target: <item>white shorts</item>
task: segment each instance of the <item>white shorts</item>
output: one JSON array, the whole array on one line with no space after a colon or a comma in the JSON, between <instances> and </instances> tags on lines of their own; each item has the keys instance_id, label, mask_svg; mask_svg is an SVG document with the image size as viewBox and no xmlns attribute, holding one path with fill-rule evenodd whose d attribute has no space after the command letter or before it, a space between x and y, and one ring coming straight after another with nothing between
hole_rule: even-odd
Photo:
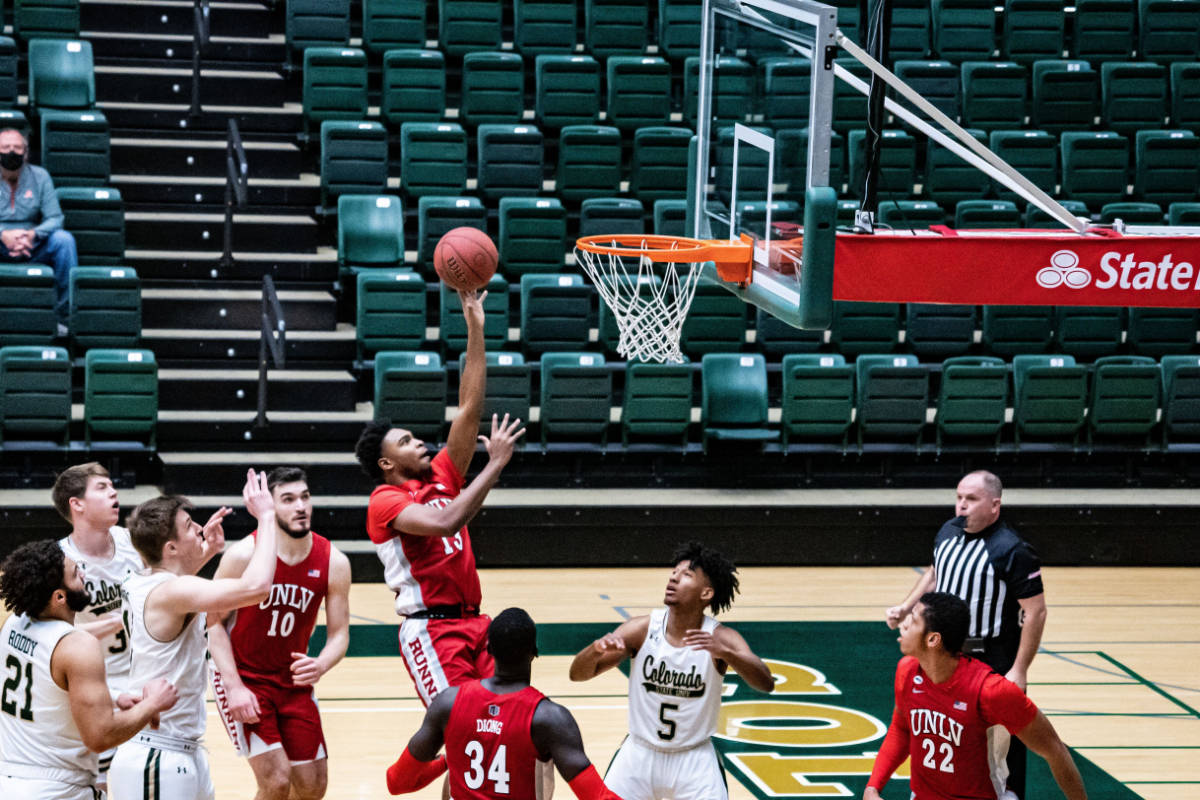
<instances>
[{"instance_id":1,"label":"white shorts","mask_svg":"<svg viewBox=\"0 0 1200 800\"><path fill-rule=\"evenodd\" d=\"M610 790L625 800L727 800L728 793L723 769L711 741L683 751L664 751L649 747L632 737L627 737L616 753L604 777L604 782Z\"/></svg>"},{"instance_id":2,"label":"white shorts","mask_svg":"<svg viewBox=\"0 0 1200 800\"><path fill-rule=\"evenodd\" d=\"M75 785L52 780L23 778L0 775L0 797L24 800L100 800L103 796L95 787Z\"/></svg>"},{"instance_id":3,"label":"white shorts","mask_svg":"<svg viewBox=\"0 0 1200 800\"><path fill-rule=\"evenodd\" d=\"M111 800L213 800L215 793L210 774L206 751L197 745L191 752L155 747L140 741L136 738L119 746L108 773L108 795Z\"/></svg>"}]
</instances>

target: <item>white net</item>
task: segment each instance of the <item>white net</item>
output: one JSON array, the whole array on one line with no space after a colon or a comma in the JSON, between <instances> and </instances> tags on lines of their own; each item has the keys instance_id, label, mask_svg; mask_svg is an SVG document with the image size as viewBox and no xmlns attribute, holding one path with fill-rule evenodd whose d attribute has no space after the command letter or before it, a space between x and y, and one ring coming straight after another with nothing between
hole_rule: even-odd
<instances>
[{"instance_id":1,"label":"white net","mask_svg":"<svg viewBox=\"0 0 1200 800\"><path fill-rule=\"evenodd\" d=\"M626 358L647 361L682 363L684 359L680 346L683 325L694 296L700 273L699 262L655 262L635 252L629 254L597 253L576 247L576 260L588 274L613 315L619 331L617 352Z\"/></svg>"}]
</instances>

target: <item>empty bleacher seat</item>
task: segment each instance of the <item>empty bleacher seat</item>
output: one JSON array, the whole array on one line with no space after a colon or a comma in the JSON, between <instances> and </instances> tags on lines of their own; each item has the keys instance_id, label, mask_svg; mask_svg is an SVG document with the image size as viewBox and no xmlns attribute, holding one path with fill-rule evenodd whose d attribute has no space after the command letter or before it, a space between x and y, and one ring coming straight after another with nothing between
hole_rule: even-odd
<instances>
[{"instance_id":1,"label":"empty bleacher seat","mask_svg":"<svg viewBox=\"0 0 1200 800\"><path fill-rule=\"evenodd\" d=\"M424 196L418 200L418 262L427 274L432 274L432 261L434 251L439 240L445 233L454 228L464 226L474 227L487 233L487 211L478 197L456 197Z\"/></svg>"},{"instance_id":2,"label":"empty bleacher seat","mask_svg":"<svg viewBox=\"0 0 1200 800\"><path fill-rule=\"evenodd\" d=\"M289 53L294 62L296 53L303 53L308 47L337 47L347 45L350 37L350 0L287 0L286 7L285 36Z\"/></svg>"},{"instance_id":3,"label":"empty bleacher seat","mask_svg":"<svg viewBox=\"0 0 1200 800\"><path fill-rule=\"evenodd\" d=\"M56 295L54 271L52 267L36 264L0 265L0 348L15 345L49 345L56 333L57 318L55 313Z\"/></svg>"},{"instance_id":4,"label":"empty bleacher seat","mask_svg":"<svg viewBox=\"0 0 1200 800\"><path fill-rule=\"evenodd\" d=\"M11 346L0 348L0 446L11 447L14 440L36 440L63 447L68 444L71 415L71 361L63 348L38 346Z\"/></svg>"},{"instance_id":5,"label":"empty bleacher seat","mask_svg":"<svg viewBox=\"0 0 1200 800\"><path fill-rule=\"evenodd\" d=\"M929 138L926 148L925 169L923 192L935 201L949 207L963 200L980 198L987 192L990 182L987 173L965 162L957 155ZM986 135L982 130L968 127L967 132L980 143L986 145Z\"/></svg>"},{"instance_id":6,"label":"empty bleacher seat","mask_svg":"<svg viewBox=\"0 0 1200 800\"><path fill-rule=\"evenodd\" d=\"M594 57L582 55L538 55L535 64L535 85L536 89L535 112L539 124L552 128L560 128L569 125L594 124L598 118L600 107L601 66Z\"/></svg>"},{"instance_id":7,"label":"empty bleacher seat","mask_svg":"<svg viewBox=\"0 0 1200 800\"><path fill-rule=\"evenodd\" d=\"M984 130L1005 129L1017 129L1024 126L1028 102L1027 73L1025 67L1010 61L968 61L961 65L963 96L962 118L965 126Z\"/></svg>"},{"instance_id":8,"label":"empty bleacher seat","mask_svg":"<svg viewBox=\"0 0 1200 800\"><path fill-rule=\"evenodd\" d=\"M381 194L386 188L388 157L387 131L379 122L361 122L330 120L322 123L320 129L320 161L321 205L323 209L329 207L330 200L343 194Z\"/></svg>"},{"instance_id":9,"label":"empty bleacher seat","mask_svg":"<svg viewBox=\"0 0 1200 800\"><path fill-rule=\"evenodd\" d=\"M136 347L141 337L142 308L140 280L135 270L129 267L81 267L72 270L69 287L70 330L73 346L80 351L95 347Z\"/></svg>"},{"instance_id":10,"label":"empty bleacher seat","mask_svg":"<svg viewBox=\"0 0 1200 800\"><path fill-rule=\"evenodd\" d=\"M381 115L387 125L394 129L407 122L434 122L444 119L446 103L446 74L444 56L439 50L393 49L383 54L381 104Z\"/></svg>"},{"instance_id":11,"label":"empty bleacher seat","mask_svg":"<svg viewBox=\"0 0 1200 800\"><path fill-rule=\"evenodd\" d=\"M482 423L489 424L493 414L500 420L507 414L511 420L528 421L530 417L531 399L531 367L519 352L493 352L489 350L486 355L486 391L480 417Z\"/></svg>"},{"instance_id":12,"label":"empty bleacher seat","mask_svg":"<svg viewBox=\"0 0 1200 800\"><path fill-rule=\"evenodd\" d=\"M687 201L683 199L659 199L654 201L653 212L653 234L660 235L685 236L686 232Z\"/></svg>"},{"instance_id":13,"label":"empty bleacher seat","mask_svg":"<svg viewBox=\"0 0 1200 800\"><path fill-rule=\"evenodd\" d=\"M640 201L632 198L592 198L583 201L580 212L579 237L606 234L639 234L645 232L644 209Z\"/></svg>"},{"instance_id":14,"label":"empty bleacher seat","mask_svg":"<svg viewBox=\"0 0 1200 800\"><path fill-rule=\"evenodd\" d=\"M376 354L374 365L374 418L408 430L416 437L432 443L439 442L445 422L447 375L439 355L433 352L384 351Z\"/></svg>"},{"instance_id":15,"label":"empty bleacher seat","mask_svg":"<svg viewBox=\"0 0 1200 800\"><path fill-rule=\"evenodd\" d=\"M1194 202L1176 202L1169 205L1168 212L1168 224L1172 226L1200 226L1200 203Z\"/></svg>"},{"instance_id":16,"label":"empty bleacher seat","mask_svg":"<svg viewBox=\"0 0 1200 800\"><path fill-rule=\"evenodd\" d=\"M734 56L720 56L711 66L711 77L713 85L710 91L710 118L715 125L747 121L751 111L755 85L753 69L748 62ZM687 57L684 66L684 90L683 119L688 126L696 127L699 101L700 60L698 56Z\"/></svg>"},{"instance_id":17,"label":"empty bleacher seat","mask_svg":"<svg viewBox=\"0 0 1200 800\"><path fill-rule=\"evenodd\" d=\"M87 351L85 358L84 418L85 443L90 448L99 440L112 444L134 442L155 450L158 410L158 368L154 352L143 349L107 349L95 348Z\"/></svg>"},{"instance_id":18,"label":"empty bleacher seat","mask_svg":"<svg viewBox=\"0 0 1200 800\"><path fill-rule=\"evenodd\" d=\"M620 131L616 127L592 125L570 125L560 131L557 169L555 175L555 192L565 200L575 203L587 198L612 196L620 192L622 157L622 139Z\"/></svg>"},{"instance_id":19,"label":"empty bleacher seat","mask_svg":"<svg viewBox=\"0 0 1200 800\"><path fill-rule=\"evenodd\" d=\"M399 197L383 195L345 195L338 197L337 240L339 265L353 272L362 267L386 268L402 266L404 260L403 213Z\"/></svg>"},{"instance_id":20,"label":"empty bleacher seat","mask_svg":"<svg viewBox=\"0 0 1200 800\"><path fill-rule=\"evenodd\" d=\"M811 62L808 58L788 57L769 57L759 61L759 67L762 73L764 123L774 129L807 127L809 120L811 81Z\"/></svg>"},{"instance_id":21,"label":"empty bleacher seat","mask_svg":"<svg viewBox=\"0 0 1200 800\"><path fill-rule=\"evenodd\" d=\"M443 195L461 195L467 187L468 153L467 134L459 124L450 122L406 122L401 127L401 187L408 196Z\"/></svg>"},{"instance_id":22,"label":"empty bleacher seat","mask_svg":"<svg viewBox=\"0 0 1200 800\"><path fill-rule=\"evenodd\" d=\"M909 442L915 447L919 447L929 401L929 378L928 367L920 365L914 355L864 354L855 359L858 443L860 450L865 440L875 438Z\"/></svg>"},{"instance_id":23,"label":"empty bleacher seat","mask_svg":"<svg viewBox=\"0 0 1200 800\"><path fill-rule=\"evenodd\" d=\"M697 357L712 353L739 351L745 343L748 323L748 305L721 285L701 277L697 284L690 309L682 327L680 347L690 357Z\"/></svg>"},{"instance_id":24,"label":"empty bleacher seat","mask_svg":"<svg viewBox=\"0 0 1200 800\"><path fill-rule=\"evenodd\" d=\"M523 62L521 56L508 52L472 52L464 56L462 70L462 100L459 113L468 125L496 123L516 123L521 121L524 108L524 79Z\"/></svg>"},{"instance_id":25,"label":"empty bleacher seat","mask_svg":"<svg viewBox=\"0 0 1200 800\"><path fill-rule=\"evenodd\" d=\"M567 212L558 199L550 198L528 198L507 197L500 199L499 214L499 238L500 268L506 277L516 278L529 273L559 273L564 267L564 255L566 250Z\"/></svg>"},{"instance_id":26,"label":"empty bleacher seat","mask_svg":"<svg viewBox=\"0 0 1200 800\"><path fill-rule=\"evenodd\" d=\"M755 347L770 357L783 356L795 353L812 353L819 349L824 342L825 330L809 330L797 328L787 323L770 313L760 308L755 308Z\"/></svg>"},{"instance_id":27,"label":"empty bleacher seat","mask_svg":"<svg viewBox=\"0 0 1200 800\"><path fill-rule=\"evenodd\" d=\"M939 449L950 440L964 440L981 439L989 440L993 448L999 447L1005 419L1008 397L1008 371L1002 359L988 356L960 356L946 359L943 363L937 410L935 419L937 442Z\"/></svg>"},{"instance_id":28,"label":"empty bleacher seat","mask_svg":"<svg viewBox=\"0 0 1200 800\"><path fill-rule=\"evenodd\" d=\"M785 450L791 440L839 440L845 449L853 416L854 400L854 368L845 364L842 354L806 354L792 353L783 357L782 364L781 428L782 444Z\"/></svg>"},{"instance_id":29,"label":"empty bleacher seat","mask_svg":"<svg viewBox=\"0 0 1200 800\"><path fill-rule=\"evenodd\" d=\"M649 4L643 0L585 0L585 40L587 48L597 59L606 59L612 56L638 56L645 51L648 37L649 23Z\"/></svg>"},{"instance_id":30,"label":"empty bleacher seat","mask_svg":"<svg viewBox=\"0 0 1200 800\"><path fill-rule=\"evenodd\" d=\"M989 353L1001 356L1044 353L1050 348L1053 331L1053 308L1048 306L1003 306L985 305L983 309L981 327L983 346Z\"/></svg>"},{"instance_id":31,"label":"empty bleacher seat","mask_svg":"<svg viewBox=\"0 0 1200 800\"><path fill-rule=\"evenodd\" d=\"M1106 438L1141 438L1143 446L1149 446L1151 432L1158 418L1161 377L1159 366L1152 358L1133 356L1109 356L1095 360L1088 412L1088 442Z\"/></svg>"},{"instance_id":32,"label":"empty bleacher seat","mask_svg":"<svg viewBox=\"0 0 1200 800\"><path fill-rule=\"evenodd\" d=\"M1172 126L1187 129L1200 134L1200 63L1186 63L1178 62L1170 65L1170 117Z\"/></svg>"},{"instance_id":33,"label":"empty bleacher seat","mask_svg":"<svg viewBox=\"0 0 1200 800\"><path fill-rule=\"evenodd\" d=\"M777 186L775 197L803 201L807 184L808 128L800 129L787 129L776 131L776 162L774 180ZM828 185L839 191L846 181L846 148L845 137L831 130L829 141L829 160Z\"/></svg>"},{"instance_id":34,"label":"empty bleacher seat","mask_svg":"<svg viewBox=\"0 0 1200 800\"><path fill-rule=\"evenodd\" d=\"M1103 127L1127 135L1143 129L1162 128L1168 111L1167 69L1161 65L1148 62L1106 62L1101 65L1102 106L1101 121Z\"/></svg>"},{"instance_id":35,"label":"empty bleacher seat","mask_svg":"<svg viewBox=\"0 0 1200 800\"><path fill-rule=\"evenodd\" d=\"M6 36L0 36L0 108L6 108L15 105L18 99L18 49L14 40Z\"/></svg>"},{"instance_id":36,"label":"empty bleacher seat","mask_svg":"<svg viewBox=\"0 0 1200 800\"><path fill-rule=\"evenodd\" d=\"M989 59L995 47L995 22L994 0L932 0L933 51L943 59L957 62Z\"/></svg>"},{"instance_id":37,"label":"empty bleacher seat","mask_svg":"<svg viewBox=\"0 0 1200 800\"><path fill-rule=\"evenodd\" d=\"M1168 63L1176 61L1194 61L1200 49L1200 0L1138 0L1138 52L1144 58L1161 63Z\"/></svg>"},{"instance_id":38,"label":"empty bleacher seat","mask_svg":"<svg viewBox=\"0 0 1200 800\"><path fill-rule=\"evenodd\" d=\"M735 126L729 126L717 129L715 155L709 167L715 171L714 183L721 201L729 203L733 200L729 196L734 180L735 145L737 149L737 186L741 199L767 196L770 160L766 151L737 139ZM771 132L763 127L749 129L769 136Z\"/></svg>"},{"instance_id":39,"label":"empty bleacher seat","mask_svg":"<svg viewBox=\"0 0 1200 800\"><path fill-rule=\"evenodd\" d=\"M1137 40L1130 33L1135 30L1135 0L1076 0L1073 35L1073 56L1096 63L1108 61L1127 61L1132 54Z\"/></svg>"},{"instance_id":40,"label":"empty bleacher seat","mask_svg":"<svg viewBox=\"0 0 1200 800\"><path fill-rule=\"evenodd\" d=\"M925 58L929 51L931 42L930 27L930 6L927 0L897 0L891 4L891 26L888 47L889 56L895 60Z\"/></svg>"},{"instance_id":41,"label":"empty bleacher seat","mask_svg":"<svg viewBox=\"0 0 1200 800\"><path fill-rule=\"evenodd\" d=\"M541 379L539 413L542 447L546 448L549 438L565 438L588 441L602 446L606 445L611 412L612 376L602 355L576 352L546 352L540 357Z\"/></svg>"},{"instance_id":42,"label":"empty bleacher seat","mask_svg":"<svg viewBox=\"0 0 1200 800\"><path fill-rule=\"evenodd\" d=\"M936 360L965 354L973 344L977 321L976 306L967 305L925 304L911 303L906 306L905 342L919 358Z\"/></svg>"},{"instance_id":43,"label":"empty bleacher seat","mask_svg":"<svg viewBox=\"0 0 1200 800\"><path fill-rule=\"evenodd\" d=\"M533 353L572 349L583 350L588 346L594 290L579 274L525 274L520 279L520 297L521 339L527 351Z\"/></svg>"},{"instance_id":44,"label":"empty bleacher seat","mask_svg":"<svg viewBox=\"0 0 1200 800\"><path fill-rule=\"evenodd\" d=\"M865 126L867 117L867 98L843 79L835 79L834 84L834 92L832 112L832 128L840 134L847 135L851 130L860 129ZM844 57L835 59L835 64L865 82L869 83L871 74L868 68L855 58Z\"/></svg>"},{"instance_id":45,"label":"empty bleacher seat","mask_svg":"<svg viewBox=\"0 0 1200 800\"><path fill-rule=\"evenodd\" d=\"M1129 143L1127 138L1113 132L1078 132L1065 132L1061 137L1062 157L1062 194L1094 206L1123 199L1128 185L1127 168L1129 161Z\"/></svg>"},{"instance_id":46,"label":"empty bleacher seat","mask_svg":"<svg viewBox=\"0 0 1200 800\"><path fill-rule=\"evenodd\" d=\"M477 191L485 198L493 199L508 196L530 196L538 194L542 190L543 178L543 135L536 127L528 125L485 124L479 126L477 134L478 143L477 154L478 165L477 182Z\"/></svg>"},{"instance_id":47,"label":"empty bleacher seat","mask_svg":"<svg viewBox=\"0 0 1200 800\"><path fill-rule=\"evenodd\" d=\"M1129 314L1126 341L1136 354L1157 357L1188 354L1196 348L1198 313L1197 309L1179 308L1129 308Z\"/></svg>"},{"instance_id":48,"label":"empty bleacher seat","mask_svg":"<svg viewBox=\"0 0 1200 800\"><path fill-rule=\"evenodd\" d=\"M678 440L681 446L686 446L692 406L692 370L690 364L660 363L645 363L630 361L626 367L624 393L621 415L623 445L628 446L633 439L667 439Z\"/></svg>"},{"instance_id":49,"label":"empty bleacher seat","mask_svg":"<svg viewBox=\"0 0 1200 800\"><path fill-rule=\"evenodd\" d=\"M702 4L700 0L658 0L658 46L667 58L677 62L699 54L701 29Z\"/></svg>"},{"instance_id":50,"label":"empty bleacher seat","mask_svg":"<svg viewBox=\"0 0 1200 800\"><path fill-rule=\"evenodd\" d=\"M1183 130L1160 131L1138 130L1135 140L1135 167L1134 194L1147 201L1164 205L1174 202L1192 201L1197 196L1197 186L1200 181L1200 140L1191 131Z\"/></svg>"},{"instance_id":51,"label":"empty bleacher seat","mask_svg":"<svg viewBox=\"0 0 1200 800\"><path fill-rule=\"evenodd\" d=\"M1056 229L1064 229L1064 225L1039 207L1031 203L1027 205L1025 226L1029 228ZM1058 199L1058 202L1072 215L1085 218L1089 216L1087 205L1079 200Z\"/></svg>"},{"instance_id":52,"label":"empty bleacher seat","mask_svg":"<svg viewBox=\"0 0 1200 800\"><path fill-rule=\"evenodd\" d=\"M1100 110L1100 76L1085 60L1046 60L1033 63L1031 122L1035 127L1055 134L1067 130L1085 130L1091 127Z\"/></svg>"},{"instance_id":53,"label":"empty bleacher seat","mask_svg":"<svg viewBox=\"0 0 1200 800\"><path fill-rule=\"evenodd\" d=\"M367 69L365 52L356 48L310 47L303 52L303 108L306 130L311 130L327 120L359 120L367 117Z\"/></svg>"},{"instance_id":54,"label":"empty bleacher seat","mask_svg":"<svg viewBox=\"0 0 1200 800\"><path fill-rule=\"evenodd\" d=\"M99 110L73 111L46 110L41 115L41 164L52 176L56 186L105 186L110 182L110 132L107 118Z\"/></svg>"},{"instance_id":55,"label":"empty bleacher seat","mask_svg":"<svg viewBox=\"0 0 1200 800\"><path fill-rule=\"evenodd\" d=\"M668 124L670 119L671 73L670 65L662 58L657 56L613 56L608 59L606 67L606 85L607 89L606 120L622 130L631 130L642 127Z\"/></svg>"},{"instance_id":56,"label":"empty bleacher seat","mask_svg":"<svg viewBox=\"0 0 1200 800\"><path fill-rule=\"evenodd\" d=\"M878 210L878 222L892 228L915 229L926 228L932 225L941 225L945 223L945 210L935 202L926 200L910 201L903 200L897 201L888 200L880 203Z\"/></svg>"},{"instance_id":57,"label":"empty bleacher seat","mask_svg":"<svg viewBox=\"0 0 1200 800\"><path fill-rule=\"evenodd\" d=\"M957 121L961 112L961 70L949 61L941 60L900 60L894 66L894 73L925 99L953 120Z\"/></svg>"},{"instance_id":58,"label":"empty bleacher seat","mask_svg":"<svg viewBox=\"0 0 1200 800\"><path fill-rule=\"evenodd\" d=\"M1080 359L1090 359L1115 354L1121 345L1126 321L1126 309L1119 307L1064 306L1055 308L1055 339L1059 350Z\"/></svg>"},{"instance_id":59,"label":"empty bleacher seat","mask_svg":"<svg viewBox=\"0 0 1200 800\"><path fill-rule=\"evenodd\" d=\"M861 29L865 21L862 14L858 0L831 0L826 4L834 7L837 11L836 22L838 29L851 39L857 43L862 44Z\"/></svg>"},{"instance_id":60,"label":"empty bleacher seat","mask_svg":"<svg viewBox=\"0 0 1200 800\"><path fill-rule=\"evenodd\" d=\"M14 34L19 40L27 42L36 39L64 38L71 39L78 38L80 33L80 0L14 0L12 25Z\"/></svg>"},{"instance_id":61,"label":"empty bleacher seat","mask_svg":"<svg viewBox=\"0 0 1200 800\"><path fill-rule=\"evenodd\" d=\"M1150 225L1161 225L1164 218L1163 209L1158 204L1142 201L1128 201L1124 202L1106 203L1101 207L1099 216L1101 224L1112 224L1118 219L1127 224Z\"/></svg>"},{"instance_id":62,"label":"empty bleacher seat","mask_svg":"<svg viewBox=\"0 0 1200 800\"><path fill-rule=\"evenodd\" d=\"M1065 12L1062 0L1005 0L1003 16L1004 26L1001 51L1004 58L1026 64L1042 59L1054 59L1062 57L1064 46Z\"/></svg>"},{"instance_id":63,"label":"empty bleacher seat","mask_svg":"<svg viewBox=\"0 0 1200 800\"><path fill-rule=\"evenodd\" d=\"M1070 355L1043 355L1023 354L1013 358L1014 386L1013 419L1016 445L1020 447L1031 438L1046 439L1053 443L1077 445L1084 423L1087 404L1087 369L1078 365Z\"/></svg>"},{"instance_id":64,"label":"empty bleacher seat","mask_svg":"<svg viewBox=\"0 0 1200 800\"><path fill-rule=\"evenodd\" d=\"M376 58L390 50L401 48L423 48L426 42L426 10L427 4L425 0L362 0L362 27L363 49Z\"/></svg>"},{"instance_id":65,"label":"empty bleacher seat","mask_svg":"<svg viewBox=\"0 0 1200 800\"><path fill-rule=\"evenodd\" d=\"M1020 213L1014 202L1006 200L965 200L958 203L955 210L954 227L962 229L1004 229L1021 227Z\"/></svg>"},{"instance_id":66,"label":"empty bleacher seat","mask_svg":"<svg viewBox=\"0 0 1200 800\"><path fill-rule=\"evenodd\" d=\"M63 227L72 234L75 239L79 263L85 265L116 265L125 263L125 229L124 206L120 192L114 188L63 187L57 190L57 197L64 216Z\"/></svg>"},{"instance_id":67,"label":"empty bleacher seat","mask_svg":"<svg viewBox=\"0 0 1200 800\"><path fill-rule=\"evenodd\" d=\"M1163 444L1169 449L1172 443L1182 440L1193 442L1200 440L1200 358L1189 355L1168 355L1161 358L1161 371L1163 384L1162 399Z\"/></svg>"},{"instance_id":68,"label":"empty bleacher seat","mask_svg":"<svg viewBox=\"0 0 1200 800\"><path fill-rule=\"evenodd\" d=\"M708 353L703 356L701 366L701 418L703 442L706 451L711 440L742 443L774 441L779 438L779 432L768 428L768 401L766 362L760 354L722 353Z\"/></svg>"},{"instance_id":69,"label":"empty bleacher seat","mask_svg":"<svg viewBox=\"0 0 1200 800\"><path fill-rule=\"evenodd\" d=\"M503 347L508 341L509 308L510 304L509 285L502 275L497 274L490 279L486 287L487 295L483 300L484 316L484 340L490 357L493 351ZM451 352L462 352L467 344L467 330L458 293L441 283L439 293L439 336Z\"/></svg>"},{"instance_id":70,"label":"empty bleacher seat","mask_svg":"<svg viewBox=\"0 0 1200 800\"><path fill-rule=\"evenodd\" d=\"M37 39L29 43L29 104L36 109L50 109L77 110L94 108L96 100L92 44L86 41L50 39Z\"/></svg>"},{"instance_id":71,"label":"empty bleacher seat","mask_svg":"<svg viewBox=\"0 0 1200 800\"><path fill-rule=\"evenodd\" d=\"M651 203L664 198L682 198L686 192L688 177L688 148L692 133L689 129L661 126L638 128L634 133L632 157L630 168L629 193Z\"/></svg>"},{"instance_id":72,"label":"empty bleacher seat","mask_svg":"<svg viewBox=\"0 0 1200 800\"><path fill-rule=\"evenodd\" d=\"M30 126L28 120L23 112L13 109L0 109L0 129L7 128L12 128L20 131L28 136L30 133Z\"/></svg>"},{"instance_id":73,"label":"empty bleacher seat","mask_svg":"<svg viewBox=\"0 0 1200 800\"><path fill-rule=\"evenodd\" d=\"M427 317L425 284L421 276L409 270L378 269L359 273L357 277L356 330L357 358L361 360L373 356L376 352L388 350L416 350L425 340Z\"/></svg>"},{"instance_id":74,"label":"empty bleacher seat","mask_svg":"<svg viewBox=\"0 0 1200 800\"><path fill-rule=\"evenodd\" d=\"M577 33L575 0L514 0L513 10L514 26L514 45L517 51L526 56L535 56L548 53L571 53L575 48Z\"/></svg>"},{"instance_id":75,"label":"empty bleacher seat","mask_svg":"<svg viewBox=\"0 0 1200 800\"><path fill-rule=\"evenodd\" d=\"M912 194L916 178L916 145L914 137L906 131L898 129L882 130L877 171L878 190L881 196L903 199ZM850 186L851 192L861 197L865 178L867 157L865 149L866 130L854 130L849 133Z\"/></svg>"},{"instance_id":76,"label":"empty bleacher seat","mask_svg":"<svg viewBox=\"0 0 1200 800\"><path fill-rule=\"evenodd\" d=\"M1040 189L1053 197L1058 183L1058 142L1054 137L1042 130L996 130L991 132L989 137L990 149ZM1016 201L1019 196L995 179L993 185L998 198Z\"/></svg>"},{"instance_id":77,"label":"empty bleacher seat","mask_svg":"<svg viewBox=\"0 0 1200 800\"><path fill-rule=\"evenodd\" d=\"M863 353L891 353L899 344L901 324L899 303L883 303L835 301L830 329L830 342L834 350L848 356L856 356Z\"/></svg>"},{"instance_id":78,"label":"empty bleacher seat","mask_svg":"<svg viewBox=\"0 0 1200 800\"><path fill-rule=\"evenodd\" d=\"M500 0L438 0L438 38L442 48L447 55L460 56L474 51L499 49L502 39L502 5Z\"/></svg>"}]
</instances>

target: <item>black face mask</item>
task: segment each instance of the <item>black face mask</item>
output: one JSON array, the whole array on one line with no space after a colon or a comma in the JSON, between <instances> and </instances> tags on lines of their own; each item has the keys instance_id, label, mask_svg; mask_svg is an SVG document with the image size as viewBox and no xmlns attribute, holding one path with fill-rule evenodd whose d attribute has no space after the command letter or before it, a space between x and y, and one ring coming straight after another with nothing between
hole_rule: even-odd
<instances>
[{"instance_id":1,"label":"black face mask","mask_svg":"<svg viewBox=\"0 0 1200 800\"><path fill-rule=\"evenodd\" d=\"M23 166L25 158L23 153L10 152L0 153L0 167L9 171L14 171L18 170Z\"/></svg>"}]
</instances>

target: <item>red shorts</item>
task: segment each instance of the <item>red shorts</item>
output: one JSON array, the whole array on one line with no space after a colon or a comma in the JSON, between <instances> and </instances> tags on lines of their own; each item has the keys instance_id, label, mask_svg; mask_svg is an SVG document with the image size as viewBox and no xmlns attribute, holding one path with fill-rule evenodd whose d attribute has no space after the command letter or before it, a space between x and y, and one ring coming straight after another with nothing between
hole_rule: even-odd
<instances>
[{"instance_id":1,"label":"red shorts","mask_svg":"<svg viewBox=\"0 0 1200 800\"><path fill-rule=\"evenodd\" d=\"M223 701L224 693L220 688L216 692L218 710L227 732L239 755L251 758L282 747L292 765L324 759L327 754L321 721L313 687L286 687L242 675L242 680L245 686L254 693L259 705L259 721L255 723L242 723L232 720ZM214 689L220 682L220 675L213 669Z\"/></svg>"},{"instance_id":2,"label":"red shorts","mask_svg":"<svg viewBox=\"0 0 1200 800\"><path fill-rule=\"evenodd\" d=\"M401 625L399 631L399 650L420 697L427 707L437 694L445 689L478 678L490 677L494 671L494 662L487 650L487 633L491 620L486 614L458 619L429 619L407 618Z\"/></svg>"}]
</instances>

